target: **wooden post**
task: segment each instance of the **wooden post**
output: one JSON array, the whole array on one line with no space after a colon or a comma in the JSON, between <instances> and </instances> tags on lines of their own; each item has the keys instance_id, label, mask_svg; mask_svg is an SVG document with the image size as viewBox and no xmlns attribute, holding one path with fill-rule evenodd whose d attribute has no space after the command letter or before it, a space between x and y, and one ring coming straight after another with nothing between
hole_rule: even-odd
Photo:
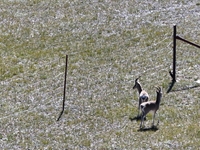
<instances>
[{"instance_id":1,"label":"wooden post","mask_svg":"<svg viewBox=\"0 0 200 150\"><path fill-rule=\"evenodd\" d=\"M66 55L66 59L65 72L64 85L64 90L63 97L63 101L62 110L57 120L58 122L61 117L64 111L65 106L65 102L66 88L66 83L67 71L68 59L68 55Z\"/></svg>"}]
</instances>

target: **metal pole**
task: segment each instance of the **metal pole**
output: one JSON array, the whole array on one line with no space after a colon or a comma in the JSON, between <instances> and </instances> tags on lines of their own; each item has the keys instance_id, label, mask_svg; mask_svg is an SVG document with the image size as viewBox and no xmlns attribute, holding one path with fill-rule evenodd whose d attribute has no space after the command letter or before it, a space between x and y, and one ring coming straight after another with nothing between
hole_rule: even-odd
<instances>
[{"instance_id":1,"label":"metal pole","mask_svg":"<svg viewBox=\"0 0 200 150\"><path fill-rule=\"evenodd\" d=\"M185 42L198 48L200 48L200 46L196 44L182 38L178 36L176 36L176 39L181 40Z\"/></svg>"},{"instance_id":2,"label":"metal pole","mask_svg":"<svg viewBox=\"0 0 200 150\"><path fill-rule=\"evenodd\" d=\"M64 90L63 97L63 101L62 110L57 120L58 122L61 117L64 111L65 106L65 102L66 88L66 83L67 71L68 59L68 55L66 55L66 59L65 72L64 85Z\"/></svg>"},{"instance_id":3,"label":"metal pole","mask_svg":"<svg viewBox=\"0 0 200 150\"><path fill-rule=\"evenodd\" d=\"M171 81L176 82L176 24L174 27L173 40L173 80Z\"/></svg>"}]
</instances>

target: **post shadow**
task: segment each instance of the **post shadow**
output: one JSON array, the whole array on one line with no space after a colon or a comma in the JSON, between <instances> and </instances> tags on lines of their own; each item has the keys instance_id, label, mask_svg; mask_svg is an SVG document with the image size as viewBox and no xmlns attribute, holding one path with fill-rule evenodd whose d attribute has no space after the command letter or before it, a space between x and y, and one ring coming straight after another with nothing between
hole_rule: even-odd
<instances>
[{"instance_id":1,"label":"post shadow","mask_svg":"<svg viewBox=\"0 0 200 150\"><path fill-rule=\"evenodd\" d=\"M167 91L168 94L172 89L175 83L176 82L172 80L170 84L169 82L169 87Z\"/></svg>"},{"instance_id":2,"label":"post shadow","mask_svg":"<svg viewBox=\"0 0 200 150\"><path fill-rule=\"evenodd\" d=\"M128 118L132 121L136 120L137 121L141 120L141 115L138 115L134 117L130 117ZM145 119L146 119L146 118L145 117Z\"/></svg>"},{"instance_id":3,"label":"post shadow","mask_svg":"<svg viewBox=\"0 0 200 150\"><path fill-rule=\"evenodd\" d=\"M174 92L181 91L188 90L200 87L200 85L193 85L195 86L184 87L179 89L173 90L170 92Z\"/></svg>"}]
</instances>

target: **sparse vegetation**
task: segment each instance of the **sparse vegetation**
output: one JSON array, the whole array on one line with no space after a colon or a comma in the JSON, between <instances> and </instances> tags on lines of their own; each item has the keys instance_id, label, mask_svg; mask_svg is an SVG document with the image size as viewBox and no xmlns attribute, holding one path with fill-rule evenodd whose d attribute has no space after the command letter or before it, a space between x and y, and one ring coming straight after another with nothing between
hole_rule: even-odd
<instances>
[{"instance_id":1,"label":"sparse vegetation","mask_svg":"<svg viewBox=\"0 0 200 150\"><path fill-rule=\"evenodd\" d=\"M170 93L166 94L171 79L168 72L172 64L172 26L177 23L178 34L187 39L200 44L199 23L199 3L184 0L176 1L167 0L163 1L135 1L101 0L83 1L71 0L67 1L61 0L36 0L32 1L16 0L0 1L0 93L0 148L5 149L146 149L198 149L200 145L200 107L199 103L200 95L199 91L200 85L196 81L200 80L200 51L196 48L181 42L177 42L177 82ZM131 119L137 115L138 93L132 90L134 79L141 75L144 85L150 96L150 100L155 98L154 85L162 86L163 96L158 113L160 122L157 130L139 131L140 122ZM63 91L65 55L69 54L69 61L67 81L66 109L60 121L55 122L61 110ZM152 115L148 113L145 125L151 124Z\"/></svg>"}]
</instances>

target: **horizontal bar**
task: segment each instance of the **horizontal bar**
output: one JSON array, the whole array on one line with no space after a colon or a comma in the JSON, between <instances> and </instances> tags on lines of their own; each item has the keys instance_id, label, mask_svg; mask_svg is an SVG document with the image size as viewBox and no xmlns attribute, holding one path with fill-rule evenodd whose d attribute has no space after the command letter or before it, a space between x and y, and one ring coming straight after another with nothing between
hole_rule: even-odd
<instances>
[{"instance_id":1,"label":"horizontal bar","mask_svg":"<svg viewBox=\"0 0 200 150\"><path fill-rule=\"evenodd\" d=\"M181 40L185 42L198 48L200 48L200 46L191 42L184 39L178 36L176 36L176 40L177 39Z\"/></svg>"}]
</instances>

